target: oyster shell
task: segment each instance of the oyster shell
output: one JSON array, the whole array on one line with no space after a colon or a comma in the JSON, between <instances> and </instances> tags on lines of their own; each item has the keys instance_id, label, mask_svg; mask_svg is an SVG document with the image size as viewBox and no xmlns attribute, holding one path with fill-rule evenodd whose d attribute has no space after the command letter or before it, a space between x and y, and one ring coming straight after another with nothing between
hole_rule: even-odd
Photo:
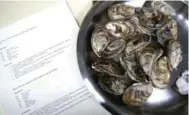
<instances>
[{"instance_id":1,"label":"oyster shell","mask_svg":"<svg viewBox=\"0 0 189 115\"><path fill-rule=\"evenodd\" d=\"M95 54L99 57L101 57L101 52L103 52L108 45L111 41L110 41L108 33L103 29L99 27L97 27L94 31L91 38L91 46Z\"/></svg>"},{"instance_id":2,"label":"oyster shell","mask_svg":"<svg viewBox=\"0 0 189 115\"><path fill-rule=\"evenodd\" d=\"M158 59L153 66L152 75L151 74L150 79L154 87L163 89L167 87L170 77L170 73L168 69L168 61L167 57L164 56L164 57Z\"/></svg>"},{"instance_id":3,"label":"oyster shell","mask_svg":"<svg viewBox=\"0 0 189 115\"><path fill-rule=\"evenodd\" d=\"M175 39L176 41L178 33L177 26L177 25L176 21L172 20L170 20L169 23L168 23L163 27L161 29L157 30L157 33L156 33L159 43L163 45L164 46L166 41L170 39Z\"/></svg>"},{"instance_id":4,"label":"oyster shell","mask_svg":"<svg viewBox=\"0 0 189 115\"><path fill-rule=\"evenodd\" d=\"M125 72L124 71L117 63L111 60L99 60L101 61L96 61L96 62L92 64L92 69L93 69L98 72L103 73L105 73L111 76L119 77L123 77Z\"/></svg>"},{"instance_id":5,"label":"oyster shell","mask_svg":"<svg viewBox=\"0 0 189 115\"><path fill-rule=\"evenodd\" d=\"M151 84L147 83L136 83L126 89L124 93L122 98L123 102L132 106L142 106L144 103L145 105L145 103L151 95L153 91L153 88Z\"/></svg>"},{"instance_id":6,"label":"oyster shell","mask_svg":"<svg viewBox=\"0 0 189 115\"><path fill-rule=\"evenodd\" d=\"M136 35L137 30L136 26L133 21L127 21L129 20L125 21L125 23L128 27L129 31L128 34L123 38L126 40L130 39L131 38Z\"/></svg>"},{"instance_id":7,"label":"oyster shell","mask_svg":"<svg viewBox=\"0 0 189 115\"><path fill-rule=\"evenodd\" d=\"M103 57L108 59L111 58L118 56L125 48L125 44L126 44L125 40L121 39L117 39L119 40L116 40L110 43L104 50L101 54L102 56Z\"/></svg>"},{"instance_id":8,"label":"oyster shell","mask_svg":"<svg viewBox=\"0 0 189 115\"><path fill-rule=\"evenodd\" d=\"M181 44L176 40L169 40L167 44L167 52L168 62L169 68L170 70L175 69L176 69L179 64L182 60L182 55Z\"/></svg>"},{"instance_id":9,"label":"oyster shell","mask_svg":"<svg viewBox=\"0 0 189 115\"><path fill-rule=\"evenodd\" d=\"M162 55L163 51L162 49L157 49L157 50L151 47L145 47L143 50L137 53L138 57L139 63L143 69L146 74L146 75L151 76L152 68L155 61Z\"/></svg>"},{"instance_id":10,"label":"oyster shell","mask_svg":"<svg viewBox=\"0 0 189 115\"><path fill-rule=\"evenodd\" d=\"M126 87L126 83L124 79L125 78L121 78L110 76L102 76L98 78L98 83L101 88L106 91L112 94L117 95L122 95Z\"/></svg>"},{"instance_id":11,"label":"oyster shell","mask_svg":"<svg viewBox=\"0 0 189 115\"><path fill-rule=\"evenodd\" d=\"M133 22L129 21L110 21L112 22L108 22L105 26L105 27L111 35L117 38L121 38L128 39L135 35L136 31L136 27Z\"/></svg>"},{"instance_id":12,"label":"oyster shell","mask_svg":"<svg viewBox=\"0 0 189 115\"><path fill-rule=\"evenodd\" d=\"M125 43L127 43L122 39L116 39L109 35L107 31L106 32L103 28L97 27L99 28L96 28L92 35L91 41L91 45L94 52L98 57L107 58L107 59L112 58L118 55L123 51L125 47Z\"/></svg>"},{"instance_id":13,"label":"oyster shell","mask_svg":"<svg viewBox=\"0 0 189 115\"><path fill-rule=\"evenodd\" d=\"M161 1L153 1L151 4L151 6L153 9L161 12L165 15L170 15L174 16L175 15L175 11L174 10L170 5L165 2Z\"/></svg>"},{"instance_id":14,"label":"oyster shell","mask_svg":"<svg viewBox=\"0 0 189 115\"><path fill-rule=\"evenodd\" d=\"M111 6L108 10L108 15L111 20L126 19L130 18L131 16L135 14L135 8L129 5L123 4L115 4Z\"/></svg>"},{"instance_id":15,"label":"oyster shell","mask_svg":"<svg viewBox=\"0 0 189 115\"><path fill-rule=\"evenodd\" d=\"M154 35L152 32L152 30L148 28L143 27L139 22L139 18L135 16L134 15L131 19L135 24L136 25L136 29L138 33L143 34Z\"/></svg>"},{"instance_id":16,"label":"oyster shell","mask_svg":"<svg viewBox=\"0 0 189 115\"><path fill-rule=\"evenodd\" d=\"M141 35L137 35L132 38L126 45L125 52L126 55L132 55L132 54L137 52L144 48L145 47L149 44L151 40L151 36L150 36L146 34L139 34Z\"/></svg>"},{"instance_id":17,"label":"oyster shell","mask_svg":"<svg viewBox=\"0 0 189 115\"><path fill-rule=\"evenodd\" d=\"M150 29L158 29L166 25L169 20L168 21L169 17L164 15L160 12L156 11L158 12L154 12L154 10L150 8L142 8L142 12L141 10L142 13L140 17L139 15L139 23L143 26Z\"/></svg>"},{"instance_id":18,"label":"oyster shell","mask_svg":"<svg viewBox=\"0 0 189 115\"><path fill-rule=\"evenodd\" d=\"M147 81L146 76L144 72L140 66L136 61L136 58L134 53L132 56L128 57L122 57L120 58L120 62L122 66L125 70L130 78L135 81L139 82L143 82Z\"/></svg>"}]
</instances>

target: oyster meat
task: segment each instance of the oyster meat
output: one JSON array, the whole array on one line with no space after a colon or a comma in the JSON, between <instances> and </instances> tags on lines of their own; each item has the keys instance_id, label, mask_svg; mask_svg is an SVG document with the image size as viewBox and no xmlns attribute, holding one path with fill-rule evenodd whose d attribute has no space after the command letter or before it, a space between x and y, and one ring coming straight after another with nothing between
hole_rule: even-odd
<instances>
[{"instance_id":1,"label":"oyster meat","mask_svg":"<svg viewBox=\"0 0 189 115\"><path fill-rule=\"evenodd\" d=\"M164 50L160 49L157 50L151 47L145 47L142 51L138 52L138 59L141 66L146 74L146 75L151 76L152 68L155 61L162 55L163 51Z\"/></svg>"},{"instance_id":2,"label":"oyster meat","mask_svg":"<svg viewBox=\"0 0 189 115\"><path fill-rule=\"evenodd\" d=\"M119 18L119 20L123 19L127 19L131 17L131 16L135 14L135 8L129 5L123 4L115 4L111 6L108 10L108 15L111 20L118 20Z\"/></svg>"},{"instance_id":3,"label":"oyster meat","mask_svg":"<svg viewBox=\"0 0 189 115\"><path fill-rule=\"evenodd\" d=\"M123 77L125 72L123 70L117 63L111 60L99 60L101 61L96 61L96 62L92 64L92 69L93 69L98 72L107 74L112 76L119 77Z\"/></svg>"},{"instance_id":4,"label":"oyster meat","mask_svg":"<svg viewBox=\"0 0 189 115\"><path fill-rule=\"evenodd\" d=\"M174 10L170 5L165 2L161 1L153 1L151 4L151 6L153 9L161 12L165 15L169 15L174 16L175 15L175 11Z\"/></svg>"},{"instance_id":5,"label":"oyster meat","mask_svg":"<svg viewBox=\"0 0 189 115\"><path fill-rule=\"evenodd\" d=\"M157 33L156 33L159 43L163 45L164 47L165 42L170 39L175 39L176 41L177 37L177 33L178 34L176 21L172 20L170 20L169 23L168 23L163 27L161 29L157 30Z\"/></svg>"},{"instance_id":6,"label":"oyster meat","mask_svg":"<svg viewBox=\"0 0 189 115\"><path fill-rule=\"evenodd\" d=\"M151 41L151 36L144 34L140 34L135 36L126 44L125 53L127 55L132 55L132 54L137 52L141 50L148 45Z\"/></svg>"},{"instance_id":7,"label":"oyster meat","mask_svg":"<svg viewBox=\"0 0 189 115\"><path fill-rule=\"evenodd\" d=\"M145 105L145 103L151 95L153 91L153 88L151 84L147 83L136 83L126 89L124 92L122 99L124 103L128 104L132 106L142 106L144 103Z\"/></svg>"},{"instance_id":8,"label":"oyster meat","mask_svg":"<svg viewBox=\"0 0 189 115\"><path fill-rule=\"evenodd\" d=\"M170 73L168 69L168 61L167 57L164 56L164 57L159 58L155 63L153 66L152 75L151 74L150 79L154 87L163 89L166 88L166 87L168 84L170 77Z\"/></svg>"},{"instance_id":9,"label":"oyster meat","mask_svg":"<svg viewBox=\"0 0 189 115\"><path fill-rule=\"evenodd\" d=\"M126 87L126 83L124 78L120 78L111 76L102 76L98 78L98 83L101 88L106 91L112 94L117 95L122 95Z\"/></svg>"},{"instance_id":10,"label":"oyster meat","mask_svg":"<svg viewBox=\"0 0 189 115\"><path fill-rule=\"evenodd\" d=\"M112 22L108 22L105 26L105 27L109 33L113 36L117 38L121 38L128 39L135 35L136 31L136 27L133 22L129 21L110 21Z\"/></svg>"},{"instance_id":11,"label":"oyster meat","mask_svg":"<svg viewBox=\"0 0 189 115\"><path fill-rule=\"evenodd\" d=\"M176 69L179 64L182 60L182 55L181 44L176 40L169 40L167 44L167 52L168 62L169 68L170 70L175 69Z\"/></svg>"}]
</instances>

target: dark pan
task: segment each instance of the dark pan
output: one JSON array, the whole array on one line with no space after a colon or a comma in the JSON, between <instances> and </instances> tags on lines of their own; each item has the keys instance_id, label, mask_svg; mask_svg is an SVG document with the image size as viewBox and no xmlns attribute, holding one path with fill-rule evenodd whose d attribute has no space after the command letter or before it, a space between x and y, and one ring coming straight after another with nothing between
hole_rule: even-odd
<instances>
[{"instance_id":1,"label":"dark pan","mask_svg":"<svg viewBox=\"0 0 189 115\"><path fill-rule=\"evenodd\" d=\"M171 72L171 79L168 88L159 92L156 92L155 96L151 100L151 102L147 102L144 106L140 107L132 107L128 105L124 104L119 96L114 96L104 91L98 86L97 81L97 76L91 68L91 64L96 57L92 51L90 42L92 33L96 24L104 25L108 21L107 12L106 13L107 8L113 4L118 2L108 1L104 2L103 0L99 2L95 3L84 19L79 32L77 44L77 55L80 71L82 75L84 80L91 91L102 106L115 115L188 115L188 96L183 96L174 90L174 84L176 79L184 70L188 70L188 14L188 4L180 1L168 1L167 3L171 5L175 10L177 14L176 17L174 17L177 22L178 26L178 38L182 46L183 50L183 60L180 64L177 70ZM144 4L147 4L151 1L148 1ZM123 2L128 2L127 0Z\"/></svg>"}]
</instances>

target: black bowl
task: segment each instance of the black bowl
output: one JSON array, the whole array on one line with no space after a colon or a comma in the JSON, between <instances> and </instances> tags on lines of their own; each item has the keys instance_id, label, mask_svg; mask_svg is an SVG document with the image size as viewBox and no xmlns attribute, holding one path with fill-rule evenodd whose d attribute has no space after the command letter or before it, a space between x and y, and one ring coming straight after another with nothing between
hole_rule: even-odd
<instances>
[{"instance_id":1,"label":"black bowl","mask_svg":"<svg viewBox=\"0 0 189 115\"><path fill-rule=\"evenodd\" d=\"M168 114L177 115L188 115L188 96L182 96L177 92L173 89L176 78L185 70L188 70L188 13L188 4L180 1L170 1L166 3L170 4L175 10L177 15L174 17L177 22L178 26L178 38L183 48L183 59L181 63L176 71L171 72L171 77L168 88L164 90L158 91L152 94L151 99L149 99L145 105L141 107L132 107L123 103L120 96L115 96L110 94L106 92L100 88L97 82L97 76L93 70L91 69L91 65L93 61L96 57L92 50L90 42L92 33L96 24L104 25L109 19L107 15L107 8L113 4L118 2L108 1L105 2L102 1L95 3L84 19L79 32L77 44L77 55L80 71L84 80L84 81L89 89L94 95L100 104L113 114L124 115L142 115L140 114L149 115L170 115ZM144 5L148 5L151 1L147 1ZM128 0L123 2L129 2Z\"/></svg>"}]
</instances>

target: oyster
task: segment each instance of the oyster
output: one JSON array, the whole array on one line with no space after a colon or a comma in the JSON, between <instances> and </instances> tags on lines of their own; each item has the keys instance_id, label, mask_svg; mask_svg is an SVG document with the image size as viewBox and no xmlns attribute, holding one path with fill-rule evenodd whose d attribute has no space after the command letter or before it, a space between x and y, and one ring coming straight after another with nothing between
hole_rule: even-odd
<instances>
[{"instance_id":1,"label":"oyster","mask_svg":"<svg viewBox=\"0 0 189 115\"><path fill-rule=\"evenodd\" d=\"M141 35L137 35L132 38L126 45L125 51L126 55L132 55L134 53L139 51L145 47L149 44L151 40L151 36L144 34L139 34Z\"/></svg>"},{"instance_id":2,"label":"oyster","mask_svg":"<svg viewBox=\"0 0 189 115\"><path fill-rule=\"evenodd\" d=\"M126 19L130 18L131 16L135 14L135 8L129 5L121 4L115 4L111 6L108 10L108 15L111 20Z\"/></svg>"},{"instance_id":3,"label":"oyster","mask_svg":"<svg viewBox=\"0 0 189 115\"><path fill-rule=\"evenodd\" d=\"M158 12L154 12L154 10L150 8L142 8L142 13L140 17L139 15L139 23L143 26L150 29L158 29L166 25L169 20L168 19L169 17L164 15L160 12L156 11Z\"/></svg>"},{"instance_id":4,"label":"oyster","mask_svg":"<svg viewBox=\"0 0 189 115\"><path fill-rule=\"evenodd\" d=\"M167 57L164 56L164 57L158 59L153 66L152 75L151 74L150 79L154 87L160 88L162 89L166 88L167 85L169 81L170 77L170 73L168 69L168 61Z\"/></svg>"},{"instance_id":5,"label":"oyster","mask_svg":"<svg viewBox=\"0 0 189 115\"><path fill-rule=\"evenodd\" d=\"M112 76L119 77L123 77L125 72L124 71L117 63L111 60L99 60L101 61L96 61L96 62L92 64L92 69L93 69L98 72L105 73Z\"/></svg>"},{"instance_id":6,"label":"oyster","mask_svg":"<svg viewBox=\"0 0 189 115\"><path fill-rule=\"evenodd\" d=\"M102 57L110 59L108 58L112 58L118 56L125 48L125 44L126 44L125 40L121 39L117 39L119 40L116 40L110 43L104 50L101 54Z\"/></svg>"},{"instance_id":7,"label":"oyster","mask_svg":"<svg viewBox=\"0 0 189 115\"><path fill-rule=\"evenodd\" d=\"M128 57L122 57L120 58L120 62L122 66L125 70L130 78L135 81L139 82L143 82L147 81L146 76L139 64L136 62L136 58L134 53L132 56Z\"/></svg>"},{"instance_id":8,"label":"oyster","mask_svg":"<svg viewBox=\"0 0 189 115\"><path fill-rule=\"evenodd\" d=\"M168 22L165 26L158 30L157 31L156 35L157 35L158 40L160 44L164 45L165 42L170 39L175 39L176 41L178 32L177 29L177 25L176 21L172 20L170 20L169 23Z\"/></svg>"},{"instance_id":9,"label":"oyster","mask_svg":"<svg viewBox=\"0 0 189 115\"><path fill-rule=\"evenodd\" d=\"M138 17L134 16L130 19L135 23L136 27L136 30L138 33L143 34L153 35L152 30L151 30L148 28L143 27L139 22L139 21Z\"/></svg>"},{"instance_id":10,"label":"oyster","mask_svg":"<svg viewBox=\"0 0 189 115\"><path fill-rule=\"evenodd\" d=\"M175 69L176 69L179 64L182 60L182 55L181 44L176 40L169 40L167 44L167 52L168 62L169 68L170 70Z\"/></svg>"},{"instance_id":11,"label":"oyster","mask_svg":"<svg viewBox=\"0 0 189 115\"><path fill-rule=\"evenodd\" d=\"M120 78L111 76L103 76L98 78L98 83L101 88L106 91L112 94L117 95L122 95L126 87L126 84L124 78Z\"/></svg>"},{"instance_id":12,"label":"oyster","mask_svg":"<svg viewBox=\"0 0 189 115\"><path fill-rule=\"evenodd\" d=\"M151 6L153 9L161 12L165 15L170 15L174 16L175 15L175 11L174 10L170 5L165 2L161 1L153 1L151 4Z\"/></svg>"},{"instance_id":13,"label":"oyster","mask_svg":"<svg viewBox=\"0 0 189 115\"><path fill-rule=\"evenodd\" d=\"M148 99L151 95L153 91L153 88L151 84L147 83L136 83L126 89L124 93L122 98L123 102L132 106L142 106Z\"/></svg>"},{"instance_id":14,"label":"oyster","mask_svg":"<svg viewBox=\"0 0 189 115\"><path fill-rule=\"evenodd\" d=\"M98 57L107 58L112 58L118 55L124 50L125 46L125 41L123 39L119 39L115 40L115 38L111 37L105 30L101 28L97 28L93 33L91 40L91 45L94 52Z\"/></svg>"},{"instance_id":15,"label":"oyster","mask_svg":"<svg viewBox=\"0 0 189 115\"><path fill-rule=\"evenodd\" d=\"M137 53L138 57L139 63L143 69L146 74L146 75L151 76L152 68L155 61L162 55L163 51L162 49L157 49L157 50L151 47L145 47L143 50Z\"/></svg>"},{"instance_id":16,"label":"oyster","mask_svg":"<svg viewBox=\"0 0 189 115\"><path fill-rule=\"evenodd\" d=\"M129 20L125 21L125 23L128 27L129 31L128 34L123 38L126 40L130 39L131 38L136 35L137 30L136 26L133 21L127 21Z\"/></svg>"},{"instance_id":17,"label":"oyster","mask_svg":"<svg viewBox=\"0 0 189 115\"><path fill-rule=\"evenodd\" d=\"M101 52L103 52L108 45L111 41L110 41L108 33L103 29L99 27L95 29L92 35L91 40L91 46L95 54L99 57L101 57Z\"/></svg>"},{"instance_id":18,"label":"oyster","mask_svg":"<svg viewBox=\"0 0 189 115\"><path fill-rule=\"evenodd\" d=\"M111 35L117 38L123 38L128 39L135 35L136 31L136 28L133 22L129 21L112 21L108 23L105 25L105 27Z\"/></svg>"}]
</instances>

